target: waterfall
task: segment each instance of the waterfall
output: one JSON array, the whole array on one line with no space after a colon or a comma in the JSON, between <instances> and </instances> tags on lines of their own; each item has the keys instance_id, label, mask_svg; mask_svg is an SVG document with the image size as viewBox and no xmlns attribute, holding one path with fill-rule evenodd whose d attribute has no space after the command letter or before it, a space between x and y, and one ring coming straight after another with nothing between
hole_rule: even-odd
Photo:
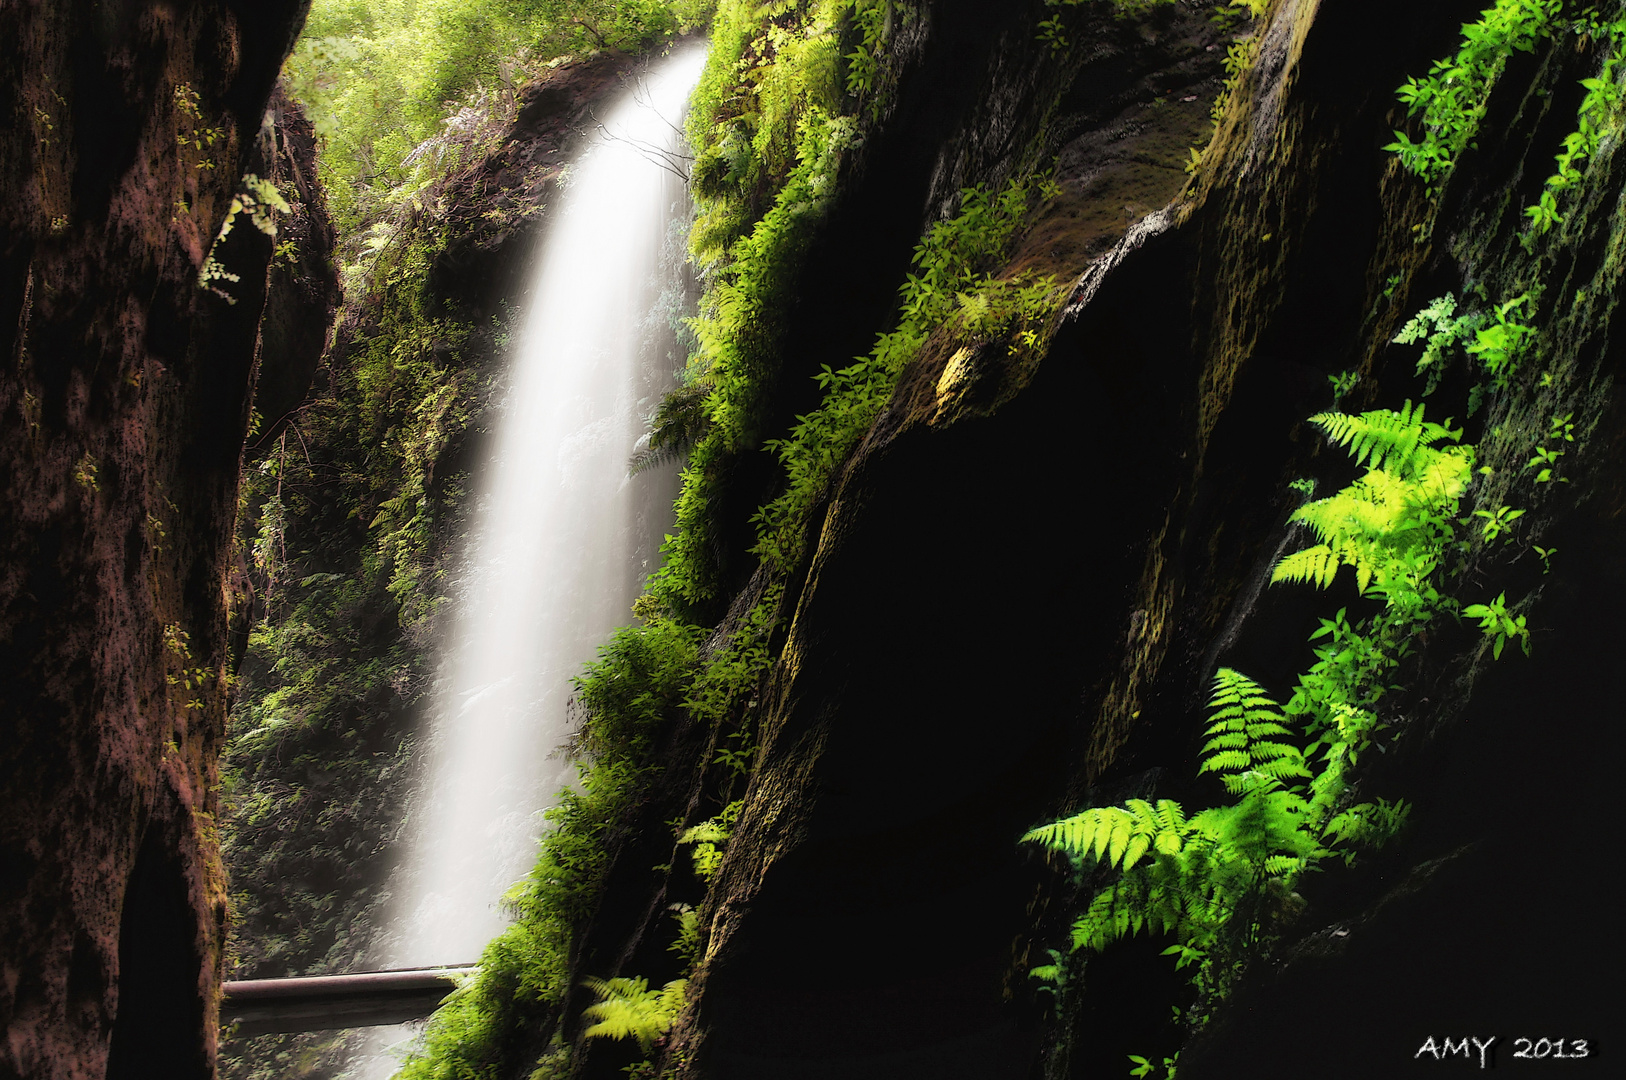
<instances>
[{"instance_id":1,"label":"waterfall","mask_svg":"<svg viewBox=\"0 0 1626 1080\"><path fill-rule=\"evenodd\" d=\"M688 204L682 180L659 163L680 149L682 113L705 60L704 45L689 44L658 61L598 113L603 123L573 160L547 213L524 325L509 360L508 384L491 431L492 455L479 472L453 630L437 670L437 698L424 751L427 765L404 835L405 855L391 881L391 929L380 956L383 967L413 967L473 961L507 922L500 899L534 864L545 809L575 771L556 751L569 735L565 713L572 681L614 628L629 621L631 603L655 565L676 490L675 468L628 474L628 461L648 413L671 382L674 363L671 325ZM404 1037L402 1028L376 1031L358 1076L383 1076L396 1062L381 1048Z\"/></svg>"}]
</instances>

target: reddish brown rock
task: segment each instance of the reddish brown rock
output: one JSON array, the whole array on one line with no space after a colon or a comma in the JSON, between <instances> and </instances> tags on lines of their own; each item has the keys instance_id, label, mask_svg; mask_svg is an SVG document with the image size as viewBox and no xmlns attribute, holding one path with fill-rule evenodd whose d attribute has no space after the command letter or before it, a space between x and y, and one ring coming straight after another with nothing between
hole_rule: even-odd
<instances>
[{"instance_id":1,"label":"reddish brown rock","mask_svg":"<svg viewBox=\"0 0 1626 1080\"><path fill-rule=\"evenodd\" d=\"M287 153L297 125L261 127L278 71L303 21L306 3L77 3L8 3L0 17L0 477L0 1023L0 1074L51 1077L212 1076L225 897L215 834L215 763L225 718L225 554L257 367L273 240L243 220L214 252L229 278L203 288L199 273L245 172L279 181L293 168ZM313 188L283 183L308 205ZM331 296L302 315L322 319Z\"/></svg>"}]
</instances>

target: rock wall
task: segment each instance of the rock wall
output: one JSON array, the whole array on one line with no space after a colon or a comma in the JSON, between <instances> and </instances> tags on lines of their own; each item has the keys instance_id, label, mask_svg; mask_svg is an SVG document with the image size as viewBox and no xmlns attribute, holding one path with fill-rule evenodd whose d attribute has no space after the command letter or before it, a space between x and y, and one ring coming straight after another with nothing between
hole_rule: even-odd
<instances>
[{"instance_id":1,"label":"rock wall","mask_svg":"<svg viewBox=\"0 0 1626 1080\"><path fill-rule=\"evenodd\" d=\"M1608 1017L1590 993L1614 967L1556 927L1603 902L1580 848L1527 816L1563 804L1588 820L1605 816L1615 736L1606 659L1620 644L1605 615L1618 587L1614 308L1571 311L1616 293L1614 163L1592 165L1589 211L1534 257L1519 241L1521 214L1574 115L1573 85L1596 68L1597 54L1566 40L1510 60L1482 134L1436 201L1381 148L1406 119L1394 88L1450 53L1481 5L1282 1L1257 25L1258 51L1193 185L1102 253L1082 239L1069 246L1079 279L1047 356L1033 369L1003 351L926 347L834 487L765 697L761 757L730 845L702 912L707 947L664 1062L682 1077L1077 1077L1120 1074L1130 1053L1173 1055L1186 1033L1168 1018L1184 980L1144 937L1088 962L1084 991L1050 1014L1025 975L1086 901L1016 843L1025 828L1066 811L1141 796L1211 798L1196 776L1208 680L1222 662L1289 689L1325 595L1262 587L1289 542L1290 480L1335 467L1303 419L1330 404L1329 376L1351 369L1362 378L1345 410L1415 398L1414 354L1389 343L1404 319L1445 290L1544 280L1543 349L1600 424L1563 498L1542 506L1543 528L1570 538L1575 557L1540 593L1535 661L1490 659L1466 626L1440 631L1408 672L1402 736L1362 783L1416 802L1417 830L1359 870L1334 869L1303 886L1309 908L1281 967L1259 965L1181 1059L1180 1076L1396 1075L1430 1034L1528 1036L1608 1031ZM1044 57L986 26L991 55L982 89L974 132L939 154L947 163L999 142L1000 101L1019 101ZM1533 561L1485 553L1473 578L1478 591L1534 589ZM1021 257L1066 267L1061 245L1033 243L1092 210L1074 176L1067 219L1036 224ZM1534 849L1555 852L1557 872L1512 871ZM1432 407L1463 416L1466 385ZM955 177L998 175L986 158ZM1566 406L1537 394L1532 412Z\"/></svg>"},{"instance_id":2,"label":"rock wall","mask_svg":"<svg viewBox=\"0 0 1626 1080\"><path fill-rule=\"evenodd\" d=\"M218 852L216 759L224 732L227 691L226 563L243 445L259 368L287 399L309 367L335 301L327 232L312 184L311 131L282 101L266 117L278 71L304 20L305 3L13 3L0 12L0 191L0 703L0 1022L0 1073L30 1077L212 1077L226 897ZM243 218L213 253L229 275L204 288L199 276L246 172L281 183L295 204L301 250L293 268L270 272L273 240ZM262 313L271 309L278 325L262 339Z\"/></svg>"},{"instance_id":3,"label":"rock wall","mask_svg":"<svg viewBox=\"0 0 1626 1080\"><path fill-rule=\"evenodd\" d=\"M1130 1054L1181 1054L1180 1076L1374 1076L1437 1066L1416 1056L1427 1038L1498 1038L1599 1039L1612 1021L1592 989L1620 967L1597 875L1619 741L1610 665L1620 650L1623 413L1615 387L1626 154L1601 145L1553 234L1524 234L1524 218L1601 57L1596 40L1559 36L1507 61L1475 144L1433 192L1381 149L1406 120L1393 89L1452 51L1479 1L1275 0L1253 28L1258 49L1189 185L1183 149L1203 142L1232 32L1215 3L1157 6L1122 20L1108 6L1066 5L1063 43L1040 32L1053 7L936 0L913 9L891 43L896 95L866 122L825 222L800 258L763 429L780 430L816 397L806 376L863 350L884 325L915 240L968 183L993 184L1051 157L1058 185L1005 268L1055 273L1075 282L1042 359L995 341L930 340L818 506L807 561L780 583L746 559L750 514L780 481L744 450L717 505L721 576L737 595L703 654L721 648L755 603L783 584L768 678L747 701L761 740L742 811L710 885L689 872L671 826L707 817L724 725L672 716L656 741L657 778L602 841L615 860L571 944L559 1002L513 1003L495 1040L516 1077L543 1057L578 1076L613 1078L633 1061L631 1045L584 1037L582 976L689 976L686 1009L659 1049L666 1075L720 1079L1116 1076ZM265 581L227 563L243 442L282 447L326 337L336 293L308 126L273 88L300 6L6 8L0 179L8 195L0 244L0 769L0 998L6 1071L29 1077L211 1076L226 903L215 827L228 675ZM1221 663L1289 688L1326 595L1265 587L1270 566L1293 542L1291 480L1346 470L1303 419L1332 401L1329 375L1355 374L1344 408L1389 407L1421 391L1394 331L1435 295L1505 296L1539 283L1532 328L1546 375L1467 423L1498 478L1474 494L1528 507L1518 547L1470 543L1469 598L1526 597L1535 651L1494 660L1472 624L1440 625L1406 661L1385 753L1364 758L1361 790L1411 800L1414 826L1386 850L1305 880L1302 916L1193 1035L1168 1015L1190 995L1156 941L1139 937L1093 958L1057 1006L1028 977L1088 893L1018 837L1058 814L1139 794L1200 804L1215 793L1197 774L1209 677ZM329 544L294 576L317 591L368 565L334 618L365 617L367 676L337 689L303 753L374 724L400 744L420 670L395 655L433 631L433 589L400 587L403 565L429 581L457 520L455 486L483 397L478 375L568 137L627 62L612 56L533 86L496 148L437 187L399 224L401 284L355 299L317 386L335 441L304 450L311 473L349 463L366 496L312 482L305 529ZM386 361L443 408L381 483L345 416L361 365ZM1503 436L1566 414L1580 418L1561 483L1539 488ZM279 245L244 219L212 246L247 173L274 182L295 206ZM672 952L669 900L699 894L700 962L689 972ZM346 926L289 951L247 957L285 972L339 956ZM304 868L371 893L373 864L320 854ZM431 522L386 551L371 527L408 502ZM1453 375L1429 407L1464 415L1469 387ZM295 788L270 754L255 797ZM278 688L251 654L243 675L250 695ZM244 876L289 874L288 864L246 859ZM1528 554L1537 540L1558 550L1549 575ZM456 315L433 326L421 318L425 296ZM302 914L268 907L253 928ZM246 622L227 627L231 590Z\"/></svg>"}]
</instances>

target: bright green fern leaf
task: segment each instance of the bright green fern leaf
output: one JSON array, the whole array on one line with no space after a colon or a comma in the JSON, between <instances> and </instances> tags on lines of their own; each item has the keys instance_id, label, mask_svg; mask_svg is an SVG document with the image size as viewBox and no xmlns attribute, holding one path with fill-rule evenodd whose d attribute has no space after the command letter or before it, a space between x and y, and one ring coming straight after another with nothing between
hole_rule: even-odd
<instances>
[{"instance_id":1,"label":"bright green fern leaf","mask_svg":"<svg viewBox=\"0 0 1626 1080\"><path fill-rule=\"evenodd\" d=\"M1462 432L1424 419L1425 404L1414 405L1408 400L1399 412L1388 410L1374 410L1355 416L1331 412L1316 414L1309 419L1325 431L1330 441L1348 450L1357 465L1365 465L1407 476L1433 452L1433 444L1443 441L1457 442Z\"/></svg>"},{"instance_id":2,"label":"bright green fern leaf","mask_svg":"<svg viewBox=\"0 0 1626 1080\"><path fill-rule=\"evenodd\" d=\"M1279 706L1257 683L1230 668L1220 668L1215 677L1211 719L1199 772L1219 772L1229 792L1237 795L1258 786L1264 780L1308 779L1311 775L1298 748L1278 738L1291 735Z\"/></svg>"},{"instance_id":3,"label":"bright green fern leaf","mask_svg":"<svg viewBox=\"0 0 1626 1080\"><path fill-rule=\"evenodd\" d=\"M680 979L669 982L659 991L650 990L644 978L616 978L605 980L589 977L582 982L598 996L598 1002L584 1009L583 1017L598 1021L583 1031L585 1037L635 1038L646 1054L650 1051L655 1040L667 1032L684 1005L686 980Z\"/></svg>"},{"instance_id":4,"label":"bright green fern leaf","mask_svg":"<svg viewBox=\"0 0 1626 1080\"><path fill-rule=\"evenodd\" d=\"M1273 570L1272 581L1304 582L1330 588L1341 566L1354 568L1359 591L1383 597L1388 604L1414 608L1427 599L1426 579L1431 575L1458 501L1472 476L1473 448L1455 444L1462 432L1424 419L1424 407L1407 402L1399 412L1378 409L1356 416L1328 412L1312 417L1334 443L1346 448L1359 464L1369 465L1365 475L1333 496L1304 504L1290 518L1309 526L1320 543L1284 557Z\"/></svg>"},{"instance_id":5,"label":"bright green fern leaf","mask_svg":"<svg viewBox=\"0 0 1626 1080\"><path fill-rule=\"evenodd\" d=\"M1127 870L1135 866L1149 851L1164 854L1178 852L1183 845L1183 835L1189 826L1179 805L1171 800L1160 800L1155 807L1143 800L1131 799L1122 807L1092 808L1072 817L1032 830L1022 838L1026 842L1038 842L1085 861L1105 860L1109 866Z\"/></svg>"}]
</instances>

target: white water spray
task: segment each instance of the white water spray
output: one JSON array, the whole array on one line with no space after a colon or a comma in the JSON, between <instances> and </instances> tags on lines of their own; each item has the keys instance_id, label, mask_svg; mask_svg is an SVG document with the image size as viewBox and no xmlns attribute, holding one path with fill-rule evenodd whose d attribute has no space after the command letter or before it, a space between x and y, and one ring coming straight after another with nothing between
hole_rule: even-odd
<instances>
[{"instance_id":1,"label":"white water spray","mask_svg":"<svg viewBox=\"0 0 1626 1080\"><path fill-rule=\"evenodd\" d=\"M628 477L628 463L646 414L671 381L670 331L671 258L661 259L675 223L688 220L682 181L658 162L679 150L683 110L704 62L705 47L692 45L655 64L604 111L601 129L577 156L548 216L525 326L510 361L509 390L493 432L494 452L478 484L466 575L456 597L460 617L440 667L438 702L429 732L427 783L414 799L405 857L393 880L393 928L380 960L391 968L471 962L507 922L500 899L535 863L543 810L574 774L555 752L569 734L565 712L572 681L614 628L627 622L642 581L654 567L677 487L671 467ZM396 1062L378 1051L402 1037L402 1029L379 1030L360 1076L380 1076Z\"/></svg>"}]
</instances>

